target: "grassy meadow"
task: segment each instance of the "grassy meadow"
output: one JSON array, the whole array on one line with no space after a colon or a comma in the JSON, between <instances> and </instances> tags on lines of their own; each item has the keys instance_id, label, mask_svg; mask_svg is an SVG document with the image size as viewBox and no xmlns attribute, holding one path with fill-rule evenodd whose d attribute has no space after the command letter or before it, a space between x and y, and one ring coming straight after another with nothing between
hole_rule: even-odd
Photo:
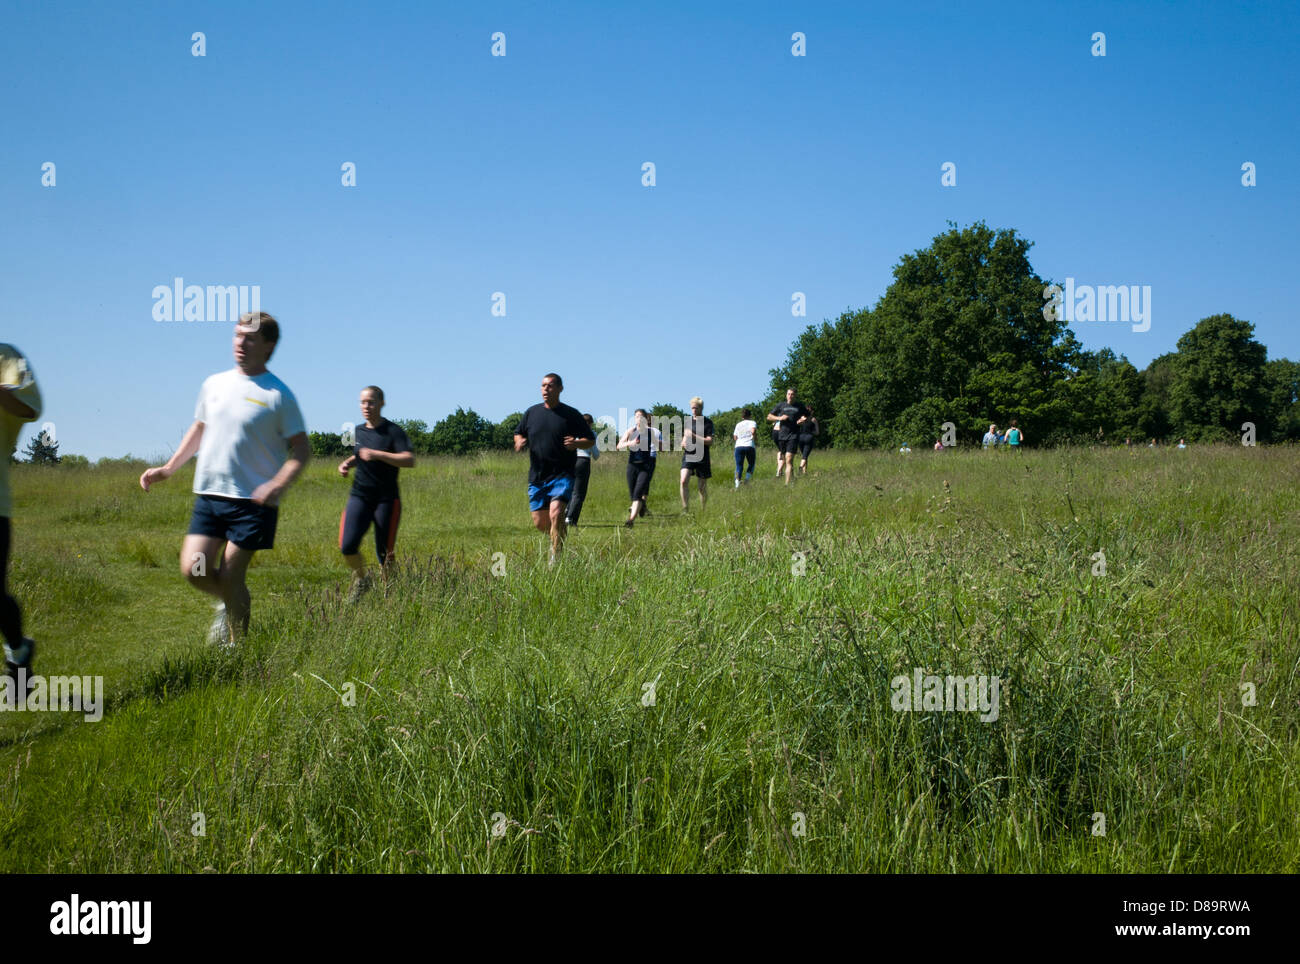
<instances>
[{"instance_id":1,"label":"grassy meadow","mask_svg":"<svg viewBox=\"0 0 1300 964\"><path fill-rule=\"evenodd\" d=\"M348 488L329 459L316 461L283 502L275 550L260 554L250 572L254 628L238 653L205 644L212 606L179 575L178 552L190 512L192 467L145 495L133 470L16 467L12 590L39 645L37 673L104 676L107 710L97 724L70 713L0 713L0 870L40 872L566 871L571 872L1294 872L1300 869L1300 451L1289 447L923 453L814 452L810 475L788 488L776 482L770 445L753 484L732 490L729 449L719 449L707 509L680 513L674 457L665 457L651 491L652 518L625 532L624 456L599 459L582 522L555 570L527 516L525 455L425 459L402 477L401 566L390 585L349 608L336 528ZM894 712L889 680L914 672L1001 677L999 719L961 712ZM1243 706L1242 682L1254 684L1255 706Z\"/></svg>"}]
</instances>

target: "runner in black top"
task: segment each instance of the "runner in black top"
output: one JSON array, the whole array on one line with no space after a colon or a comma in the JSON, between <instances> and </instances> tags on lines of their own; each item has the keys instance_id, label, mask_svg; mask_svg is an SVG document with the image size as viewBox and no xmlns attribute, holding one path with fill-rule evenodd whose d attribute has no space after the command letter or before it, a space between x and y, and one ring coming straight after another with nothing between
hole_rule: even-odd
<instances>
[{"instance_id":1,"label":"runner in black top","mask_svg":"<svg viewBox=\"0 0 1300 964\"><path fill-rule=\"evenodd\" d=\"M541 390L543 402L532 406L521 417L514 434L515 452L529 448L530 464L528 483L529 504L533 522L539 531L550 534L549 564L553 565L561 553L566 532L565 512L574 490L577 448L589 448L595 444L595 435L580 412L558 400L564 384L558 374L549 373L542 378Z\"/></svg>"},{"instance_id":2,"label":"runner in black top","mask_svg":"<svg viewBox=\"0 0 1300 964\"><path fill-rule=\"evenodd\" d=\"M814 437L820 433L819 424L810 406L807 410L807 419L799 426L798 443L801 458L799 469L800 475L806 475L807 462L814 445Z\"/></svg>"},{"instance_id":3,"label":"runner in black top","mask_svg":"<svg viewBox=\"0 0 1300 964\"><path fill-rule=\"evenodd\" d=\"M776 423L779 429L778 444L786 477L786 485L790 484L793 472L793 456L798 447L798 438L802 423L808 418L808 410L801 402L796 401L796 389L788 388L786 392L786 401L775 406L767 417L768 421Z\"/></svg>"},{"instance_id":4,"label":"runner in black top","mask_svg":"<svg viewBox=\"0 0 1300 964\"><path fill-rule=\"evenodd\" d=\"M692 474L696 476L702 510L707 500L707 481L711 476L710 448L713 442L714 428L712 420L703 415L703 400L697 396L690 400L692 415L685 420L683 431L683 460L680 475L680 492L683 511L688 511L688 489L689 479Z\"/></svg>"},{"instance_id":5,"label":"runner in black top","mask_svg":"<svg viewBox=\"0 0 1300 964\"><path fill-rule=\"evenodd\" d=\"M638 407L634 413L634 421L617 444L617 450L629 450L629 459L626 472L626 478L631 502L629 518L624 523L625 527L632 528L639 515L644 514L644 506L655 464L656 432L650 425L648 412Z\"/></svg>"},{"instance_id":6,"label":"runner in black top","mask_svg":"<svg viewBox=\"0 0 1300 964\"><path fill-rule=\"evenodd\" d=\"M338 471L345 479L352 466L356 468L353 485L339 524L339 546L345 561L354 573L348 601L354 604L371 585L365 563L359 551L361 542L373 521L377 559L386 580L388 575L401 515L401 505L397 479L399 469L413 467L414 459L408 437L401 427L381 416L385 396L378 386L369 386L361 391L360 404L365 423L355 429L354 453L339 464Z\"/></svg>"}]
</instances>

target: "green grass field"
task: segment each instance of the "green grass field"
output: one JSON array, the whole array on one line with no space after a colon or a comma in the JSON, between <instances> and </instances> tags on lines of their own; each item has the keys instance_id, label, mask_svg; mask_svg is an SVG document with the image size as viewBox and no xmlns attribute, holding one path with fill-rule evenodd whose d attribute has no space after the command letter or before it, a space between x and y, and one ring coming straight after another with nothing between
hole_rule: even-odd
<instances>
[{"instance_id":1,"label":"green grass field","mask_svg":"<svg viewBox=\"0 0 1300 964\"><path fill-rule=\"evenodd\" d=\"M1300 868L1300 680L1300 450L1230 448L918 454L814 452L811 476L788 489L775 481L768 447L754 485L732 491L729 450L720 450L708 509L681 516L671 456L654 480L651 519L627 533L623 457L599 460L582 526L554 571L527 516L524 455L426 460L403 476L402 568L388 589L347 608L336 526L348 487L328 459L315 462L283 503L276 547L253 564L254 630L237 655L205 645L211 606L179 575L178 555L191 504L190 469L144 495L133 471L17 468L11 588L39 645L37 672L104 676L108 708L98 724L69 713L0 713L0 870L57 872L442 871L1293 872ZM1002 678L999 719L958 712L894 712L889 680L914 671ZM1243 706L1243 681L1255 684L1255 706ZM1093 575L1097 551L1105 552L1106 575Z\"/></svg>"}]
</instances>

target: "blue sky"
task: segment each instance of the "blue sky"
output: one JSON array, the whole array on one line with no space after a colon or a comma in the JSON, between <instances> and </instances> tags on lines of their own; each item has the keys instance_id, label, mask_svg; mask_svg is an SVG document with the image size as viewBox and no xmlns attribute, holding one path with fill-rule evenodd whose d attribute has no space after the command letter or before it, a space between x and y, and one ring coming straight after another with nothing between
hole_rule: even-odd
<instances>
[{"instance_id":1,"label":"blue sky","mask_svg":"<svg viewBox=\"0 0 1300 964\"><path fill-rule=\"evenodd\" d=\"M152 289L159 284L260 285L262 306L280 317L285 334L271 367L297 394L311 429L332 431L357 418L356 393L372 381L386 388L389 417L436 420L461 405L495 421L538 400L540 374L556 369L566 380L564 400L596 415L702 394L709 412L761 397L802 326L878 301L901 254L923 247L951 221L1012 228L1034 242L1030 260L1045 279L1152 286L1151 330L1092 322L1072 326L1086 347L1110 346L1142 367L1203 317L1225 311L1253 322L1271 357L1300 357L1289 277L1296 277L1296 180L1300 5L1262 3L544 4L0 3L0 207L0 281L8 310L1 335L31 358L64 454L169 454L189 424L201 379L232 364L228 323L154 321ZM806 292L807 318L791 316L792 292ZM957 165L957 186L941 186L941 164ZM342 187L340 166L355 162L357 186ZM1242 163L1256 164L1257 187L1242 187ZM491 57L493 32L506 34L506 57ZM193 32L205 32L206 57L191 56ZM806 57L791 56L793 32L806 34ZM1095 31L1106 33L1106 57L1091 56ZM56 163L56 186L41 186L44 162ZM641 185L644 161L656 164L656 186ZM506 317L490 313L496 291L506 294Z\"/></svg>"}]
</instances>

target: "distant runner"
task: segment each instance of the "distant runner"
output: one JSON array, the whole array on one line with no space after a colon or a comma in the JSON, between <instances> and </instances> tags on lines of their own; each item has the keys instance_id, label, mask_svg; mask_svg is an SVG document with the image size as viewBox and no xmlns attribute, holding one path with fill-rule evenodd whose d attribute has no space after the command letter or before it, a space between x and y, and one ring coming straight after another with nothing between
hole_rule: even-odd
<instances>
[{"instance_id":1,"label":"distant runner","mask_svg":"<svg viewBox=\"0 0 1300 964\"><path fill-rule=\"evenodd\" d=\"M586 449L580 448L576 451L577 459L575 466L575 489L573 498L569 504L565 521L566 525L573 526L578 523L589 485L590 474L594 461L600 457L598 439L597 443ZM594 420L592 414L584 413L583 418L589 428L593 427Z\"/></svg>"},{"instance_id":2,"label":"distant runner","mask_svg":"<svg viewBox=\"0 0 1300 964\"><path fill-rule=\"evenodd\" d=\"M799 427L798 442L801 458L799 469L800 475L806 475L807 463L814 445L814 439L820 432L820 426L811 408L807 408L807 418Z\"/></svg>"},{"instance_id":3,"label":"distant runner","mask_svg":"<svg viewBox=\"0 0 1300 964\"><path fill-rule=\"evenodd\" d=\"M519 421L514 434L515 452L529 448L530 468L528 479L529 505L534 526L551 537L548 564L553 565L561 554L566 533L565 514L573 493L578 449L589 448L595 444L595 435L580 413L559 400L564 385L558 374L549 373L542 378L541 391L543 401L528 408Z\"/></svg>"},{"instance_id":4,"label":"distant runner","mask_svg":"<svg viewBox=\"0 0 1300 964\"><path fill-rule=\"evenodd\" d=\"M778 447L788 486L791 482L793 471L793 457L798 447L798 442L801 425L808 417L808 411L805 405L796 399L796 389L787 388L785 402L777 404L767 416L768 421L775 423L778 430Z\"/></svg>"},{"instance_id":5,"label":"distant runner","mask_svg":"<svg viewBox=\"0 0 1300 964\"><path fill-rule=\"evenodd\" d=\"M292 391L265 367L281 336L278 322L268 313L252 312L242 315L234 331L233 351L237 367L207 377L200 391L194 421L177 450L165 465L144 470L138 482L147 493L152 484L167 479L198 452L193 489L197 496L180 557L181 571L193 586L221 600L209 632L209 642L232 646L247 634L251 603L244 577L256 551L273 547L280 498L309 462L311 453L302 415Z\"/></svg>"},{"instance_id":6,"label":"distant runner","mask_svg":"<svg viewBox=\"0 0 1300 964\"><path fill-rule=\"evenodd\" d=\"M42 400L34 374L26 358L12 345L0 344L0 629L4 637L5 672L15 681L14 700L25 699L30 688L35 647L34 641L23 634L21 610L16 600L8 593L7 574L11 545L12 496L10 482L10 465L23 425L40 417L42 409Z\"/></svg>"},{"instance_id":7,"label":"distant runner","mask_svg":"<svg viewBox=\"0 0 1300 964\"><path fill-rule=\"evenodd\" d=\"M377 561L385 581L388 577L401 516L401 504L398 480L399 469L414 467L415 461L408 438L402 427L381 416L385 401L384 393L378 386L370 385L360 392L360 406L365 422L355 430L354 453L338 465L339 474L345 478L352 467L356 468L353 485L339 523L339 548L353 575L348 603L356 603L372 584L359 550L362 540L373 522Z\"/></svg>"},{"instance_id":8,"label":"distant runner","mask_svg":"<svg viewBox=\"0 0 1300 964\"><path fill-rule=\"evenodd\" d=\"M750 408L744 408L742 412L742 421L738 422L733 431L735 471L735 488L739 488L742 480L742 469L746 462L749 470L743 475L746 482L752 480L756 464L756 442L757 424L752 418L752 414Z\"/></svg>"},{"instance_id":9,"label":"distant runner","mask_svg":"<svg viewBox=\"0 0 1300 964\"><path fill-rule=\"evenodd\" d=\"M634 420L617 444L618 450L629 450L629 459L626 476L630 500L629 518L624 523L625 527L632 528L637 517L644 514L645 500L654 469L654 460L657 443L661 443L661 437L656 429L651 428L648 413L643 409L635 409Z\"/></svg>"},{"instance_id":10,"label":"distant runner","mask_svg":"<svg viewBox=\"0 0 1300 964\"><path fill-rule=\"evenodd\" d=\"M697 396L690 399L691 415L685 421L682 438L683 458L680 474L680 492L683 511L688 511L689 501L688 494L689 480L692 475L696 476L701 508L707 504L707 481L711 476L711 464L710 453L713 442L714 426L711 419L703 415L703 401Z\"/></svg>"}]
</instances>

